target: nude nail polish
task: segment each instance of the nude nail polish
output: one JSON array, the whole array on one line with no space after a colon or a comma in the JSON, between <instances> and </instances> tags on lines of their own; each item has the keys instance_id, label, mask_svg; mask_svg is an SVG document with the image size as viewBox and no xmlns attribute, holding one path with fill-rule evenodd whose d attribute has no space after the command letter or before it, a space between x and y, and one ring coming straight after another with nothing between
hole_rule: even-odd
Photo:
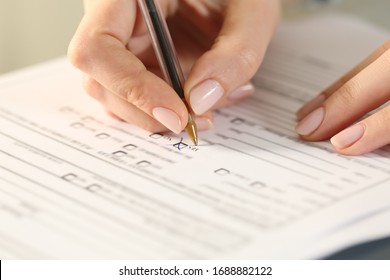
<instances>
[{"instance_id":1,"label":"nude nail polish","mask_svg":"<svg viewBox=\"0 0 390 280\"><path fill-rule=\"evenodd\" d=\"M298 134L304 136L312 134L321 124L323 120L325 115L325 111L324 107L321 107L314 110L314 111L310 113L298 123L295 129Z\"/></svg>"},{"instance_id":2,"label":"nude nail polish","mask_svg":"<svg viewBox=\"0 0 390 280\"><path fill-rule=\"evenodd\" d=\"M358 123L340 132L334 136L330 139L331 142L335 147L340 149L345 148L351 146L359 140L361 139L364 134L365 130L365 125L361 123Z\"/></svg>"},{"instance_id":3,"label":"nude nail polish","mask_svg":"<svg viewBox=\"0 0 390 280\"><path fill-rule=\"evenodd\" d=\"M253 85L251 84L247 84L245 85L240 87L233 91L228 95L228 99L233 100L239 100L248 96L254 93L255 89Z\"/></svg>"},{"instance_id":4,"label":"nude nail polish","mask_svg":"<svg viewBox=\"0 0 390 280\"><path fill-rule=\"evenodd\" d=\"M179 134L182 130L180 117L179 119L178 115L173 111L165 108L159 107L157 107L152 110L152 113L156 120L158 121L171 131L177 134Z\"/></svg>"},{"instance_id":5,"label":"nude nail polish","mask_svg":"<svg viewBox=\"0 0 390 280\"><path fill-rule=\"evenodd\" d=\"M209 129L213 128L213 122L208 118L199 118L199 117L195 119L196 124L199 131L209 130Z\"/></svg>"},{"instance_id":6,"label":"nude nail polish","mask_svg":"<svg viewBox=\"0 0 390 280\"><path fill-rule=\"evenodd\" d=\"M296 114L298 120L300 120L317 108L325 101L325 96L322 94L319 95L309 101L298 110Z\"/></svg>"},{"instance_id":7,"label":"nude nail polish","mask_svg":"<svg viewBox=\"0 0 390 280\"><path fill-rule=\"evenodd\" d=\"M217 81L213 80L207 80L197 86L190 91L190 103L191 107L196 114L200 115L206 112L212 108L214 104L218 102L218 100L224 95L224 90L221 85Z\"/></svg>"}]
</instances>

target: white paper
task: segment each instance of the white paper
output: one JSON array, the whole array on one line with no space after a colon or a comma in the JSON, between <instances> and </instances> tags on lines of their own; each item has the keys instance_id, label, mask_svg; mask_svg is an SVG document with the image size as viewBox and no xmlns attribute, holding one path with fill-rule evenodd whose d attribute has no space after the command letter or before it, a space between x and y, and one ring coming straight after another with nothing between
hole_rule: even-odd
<instances>
[{"instance_id":1,"label":"white paper","mask_svg":"<svg viewBox=\"0 0 390 280\"><path fill-rule=\"evenodd\" d=\"M257 89L256 94L241 104L219 110L215 115L215 129L201 133L199 146L192 146L186 135L153 134L110 118L98 103L86 96L81 85L81 74L62 59L4 76L0 81L0 258L114 258L118 259L175 258L316 258L351 244L390 233L390 226L384 224L380 230L362 224L376 218L390 206L390 148L386 147L362 157L344 157L333 152L328 142L302 143L293 131L296 109L367 55L386 38L386 33L358 20L336 16L326 16L298 22L285 23L278 31L259 72L254 79Z\"/></svg>"}]
</instances>

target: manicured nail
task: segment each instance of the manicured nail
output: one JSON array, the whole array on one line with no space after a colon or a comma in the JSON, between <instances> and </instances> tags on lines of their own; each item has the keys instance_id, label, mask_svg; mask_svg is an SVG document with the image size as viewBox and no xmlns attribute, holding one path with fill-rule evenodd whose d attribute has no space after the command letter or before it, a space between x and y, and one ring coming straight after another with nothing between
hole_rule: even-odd
<instances>
[{"instance_id":1,"label":"manicured nail","mask_svg":"<svg viewBox=\"0 0 390 280\"><path fill-rule=\"evenodd\" d=\"M182 131L181 122L181 121L177 114L171 110L165 108L159 107L152 109L152 113L156 120L158 121L171 131L177 134L178 134Z\"/></svg>"},{"instance_id":2,"label":"manicured nail","mask_svg":"<svg viewBox=\"0 0 390 280\"><path fill-rule=\"evenodd\" d=\"M322 106L312 112L299 122L295 129L298 134L304 136L308 135L312 133L319 127L323 120L325 115L325 110Z\"/></svg>"},{"instance_id":3,"label":"manicured nail","mask_svg":"<svg viewBox=\"0 0 390 280\"><path fill-rule=\"evenodd\" d=\"M361 123L358 123L340 132L334 136L330 139L331 143L337 148L346 148L352 145L361 139L365 131L365 125Z\"/></svg>"},{"instance_id":4,"label":"manicured nail","mask_svg":"<svg viewBox=\"0 0 390 280\"><path fill-rule=\"evenodd\" d=\"M296 114L298 120L300 120L315 109L319 107L325 100L326 99L324 95L322 94L319 95L309 101L298 110Z\"/></svg>"},{"instance_id":5,"label":"manicured nail","mask_svg":"<svg viewBox=\"0 0 390 280\"><path fill-rule=\"evenodd\" d=\"M240 87L233 91L228 95L228 98L231 100L238 100L248 96L254 93L255 89L253 85L250 83Z\"/></svg>"},{"instance_id":6,"label":"manicured nail","mask_svg":"<svg viewBox=\"0 0 390 280\"><path fill-rule=\"evenodd\" d=\"M210 119L206 118L201 118L197 117L195 120L197 127L197 129L201 131L208 130L212 128L213 128L213 123Z\"/></svg>"},{"instance_id":7,"label":"manicured nail","mask_svg":"<svg viewBox=\"0 0 390 280\"><path fill-rule=\"evenodd\" d=\"M206 112L222 97L224 93L224 89L222 87L217 81L213 80L207 80L202 83L194 88L190 92L190 103L193 110L198 116Z\"/></svg>"}]
</instances>

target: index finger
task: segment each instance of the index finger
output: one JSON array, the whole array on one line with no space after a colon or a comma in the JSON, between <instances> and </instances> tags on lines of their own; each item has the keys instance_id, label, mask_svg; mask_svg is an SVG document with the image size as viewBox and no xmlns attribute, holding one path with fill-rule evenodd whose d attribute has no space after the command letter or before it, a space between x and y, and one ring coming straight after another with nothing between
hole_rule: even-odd
<instances>
[{"instance_id":1,"label":"index finger","mask_svg":"<svg viewBox=\"0 0 390 280\"><path fill-rule=\"evenodd\" d=\"M369 65L375 61L384 53L390 48L390 39L377 49L365 59L344 75L336 81L314 98L301 107L296 113L297 119L300 120L302 119L311 112L318 107L330 96Z\"/></svg>"},{"instance_id":2,"label":"index finger","mask_svg":"<svg viewBox=\"0 0 390 280\"><path fill-rule=\"evenodd\" d=\"M187 122L188 114L186 107L171 87L161 79L147 70L141 61L125 47L133 32L137 10L136 1L120 0L95 0L83 19L69 47L69 56L72 63L93 78L107 89L159 121L169 129L177 133L181 131ZM168 124L166 120L159 118L152 113L161 109L166 110L168 115L175 119ZM172 128L172 123L177 124Z\"/></svg>"}]
</instances>

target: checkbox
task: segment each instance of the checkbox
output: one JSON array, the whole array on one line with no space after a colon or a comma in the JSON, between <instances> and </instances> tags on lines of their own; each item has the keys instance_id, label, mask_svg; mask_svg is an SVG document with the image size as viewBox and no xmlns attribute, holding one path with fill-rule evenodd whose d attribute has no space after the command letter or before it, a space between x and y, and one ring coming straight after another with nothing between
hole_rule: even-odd
<instances>
[{"instance_id":1,"label":"checkbox","mask_svg":"<svg viewBox=\"0 0 390 280\"><path fill-rule=\"evenodd\" d=\"M129 144L122 147L128 151L132 151L138 148L139 147L133 144Z\"/></svg>"},{"instance_id":2,"label":"checkbox","mask_svg":"<svg viewBox=\"0 0 390 280\"><path fill-rule=\"evenodd\" d=\"M151 138L154 139L159 139L163 137L163 134L158 133L154 133L148 136Z\"/></svg>"},{"instance_id":3,"label":"checkbox","mask_svg":"<svg viewBox=\"0 0 390 280\"><path fill-rule=\"evenodd\" d=\"M116 151L112 153L114 156L118 157L122 157L127 155L127 153L123 151Z\"/></svg>"},{"instance_id":4,"label":"checkbox","mask_svg":"<svg viewBox=\"0 0 390 280\"><path fill-rule=\"evenodd\" d=\"M78 176L77 175L72 173L69 173L61 177L63 180L70 182L74 181Z\"/></svg>"},{"instance_id":5,"label":"checkbox","mask_svg":"<svg viewBox=\"0 0 390 280\"><path fill-rule=\"evenodd\" d=\"M72 128L79 129L84 127L84 124L79 122L75 122L77 123L72 123L71 126Z\"/></svg>"},{"instance_id":6,"label":"checkbox","mask_svg":"<svg viewBox=\"0 0 390 280\"><path fill-rule=\"evenodd\" d=\"M262 182L257 181L252 183L251 182L250 187L256 188L258 189L267 187L267 186L266 184Z\"/></svg>"},{"instance_id":7,"label":"checkbox","mask_svg":"<svg viewBox=\"0 0 390 280\"><path fill-rule=\"evenodd\" d=\"M219 175L223 176L225 175L229 175L230 173L230 171L226 169L222 168L215 170L214 172Z\"/></svg>"},{"instance_id":8,"label":"checkbox","mask_svg":"<svg viewBox=\"0 0 390 280\"><path fill-rule=\"evenodd\" d=\"M101 140L104 140L110 138L110 135L106 133L100 133L96 135L96 139L97 138Z\"/></svg>"},{"instance_id":9,"label":"checkbox","mask_svg":"<svg viewBox=\"0 0 390 280\"><path fill-rule=\"evenodd\" d=\"M146 167L151 165L152 163L148 161L139 161L141 162L137 162L137 166L142 167Z\"/></svg>"},{"instance_id":10,"label":"checkbox","mask_svg":"<svg viewBox=\"0 0 390 280\"><path fill-rule=\"evenodd\" d=\"M81 119L86 122L91 122L95 121L95 118L94 118L90 116L86 116Z\"/></svg>"},{"instance_id":11,"label":"checkbox","mask_svg":"<svg viewBox=\"0 0 390 280\"><path fill-rule=\"evenodd\" d=\"M185 148L188 147L188 144L187 144L183 142L179 142L173 145L173 146L178 149L180 150Z\"/></svg>"},{"instance_id":12,"label":"checkbox","mask_svg":"<svg viewBox=\"0 0 390 280\"><path fill-rule=\"evenodd\" d=\"M88 186L85 188L89 191L94 192L100 191L102 188L103 187L97 184L92 184Z\"/></svg>"},{"instance_id":13,"label":"checkbox","mask_svg":"<svg viewBox=\"0 0 390 280\"><path fill-rule=\"evenodd\" d=\"M245 121L245 120L241 118L236 118L232 120L231 119L231 123L236 125L240 125L246 122Z\"/></svg>"}]
</instances>

